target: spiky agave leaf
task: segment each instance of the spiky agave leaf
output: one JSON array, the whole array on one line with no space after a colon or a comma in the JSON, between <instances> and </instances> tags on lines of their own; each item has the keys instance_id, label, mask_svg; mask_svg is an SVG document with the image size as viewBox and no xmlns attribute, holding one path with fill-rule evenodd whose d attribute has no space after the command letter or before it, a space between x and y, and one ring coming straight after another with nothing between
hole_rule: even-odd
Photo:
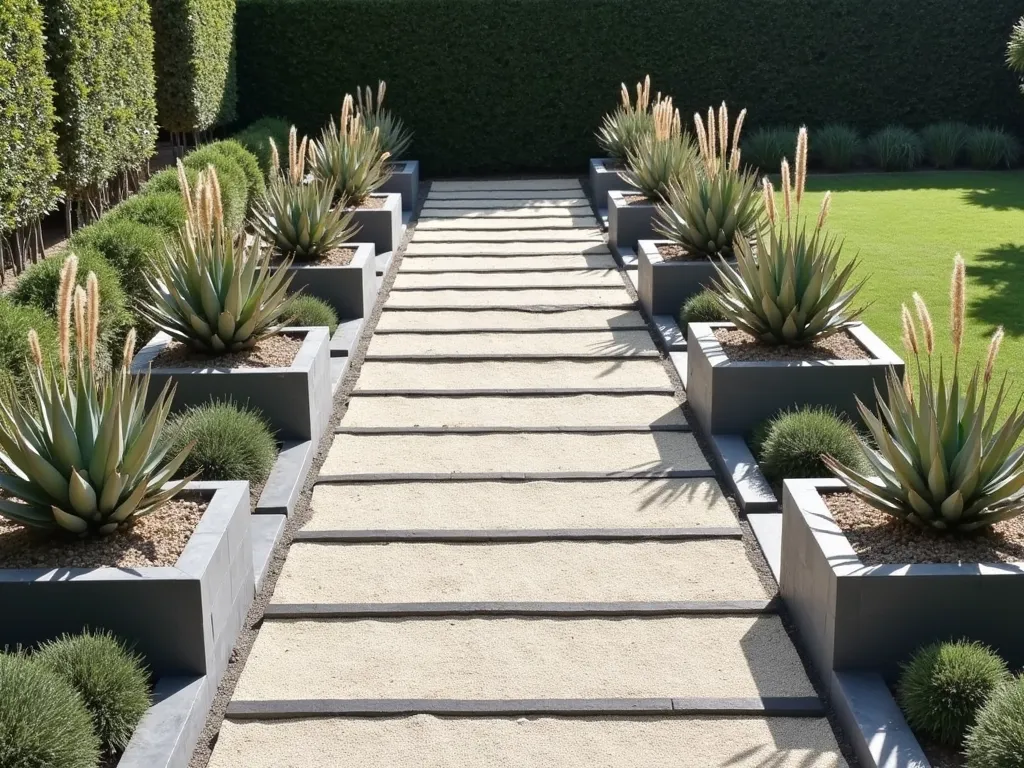
<instances>
[{"instance_id":1,"label":"spiky agave leaf","mask_svg":"<svg viewBox=\"0 0 1024 768\"><path fill-rule=\"evenodd\" d=\"M333 206L333 188L314 180L308 183L294 184L283 178L271 180L262 198L254 205L251 220L257 234L283 254L293 256L296 261L312 261L349 240L359 227L352 224L352 214L344 211L343 206Z\"/></svg>"},{"instance_id":2,"label":"spiky agave leaf","mask_svg":"<svg viewBox=\"0 0 1024 768\"><path fill-rule=\"evenodd\" d=\"M653 129L652 134L638 144L634 150L628 153L627 170L620 172L620 176L638 189L641 194L653 201L663 201L668 194L670 186L677 181L686 168L696 161L697 150L690 136L682 131L679 111L673 107L671 98L663 98L655 104L652 111Z\"/></svg>"},{"instance_id":3,"label":"spiky agave leaf","mask_svg":"<svg viewBox=\"0 0 1024 768\"><path fill-rule=\"evenodd\" d=\"M637 148L653 134L654 127L653 118L649 112L631 109L621 106L604 117L597 134L597 141L602 150L611 158L620 163L627 163L630 152L635 152Z\"/></svg>"},{"instance_id":4,"label":"spiky agave leaf","mask_svg":"<svg viewBox=\"0 0 1024 768\"><path fill-rule=\"evenodd\" d=\"M355 108L351 95L345 95L340 124L336 124L332 118L323 131L319 140L311 143L309 151L309 163L314 177L323 183L334 187L336 200L346 205L358 206L390 177L391 172L388 165L389 154L381 149L380 128L367 129L362 116Z\"/></svg>"},{"instance_id":5,"label":"spiky agave leaf","mask_svg":"<svg viewBox=\"0 0 1024 768\"><path fill-rule=\"evenodd\" d=\"M389 110L383 107L387 87L385 81L381 80L378 84L376 99L369 85L362 89L356 88L358 110L361 116L366 130L371 133L377 131L379 135L379 145L380 151L388 154L391 161L396 161L406 153L412 141L412 132L405 125L402 119Z\"/></svg>"}]
</instances>

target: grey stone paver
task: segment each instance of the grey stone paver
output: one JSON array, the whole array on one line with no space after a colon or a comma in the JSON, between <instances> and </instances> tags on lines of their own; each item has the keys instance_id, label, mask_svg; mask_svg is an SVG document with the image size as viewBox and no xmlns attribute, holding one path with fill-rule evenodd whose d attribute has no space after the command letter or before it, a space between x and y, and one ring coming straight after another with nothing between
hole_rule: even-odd
<instances>
[{"instance_id":1,"label":"grey stone paver","mask_svg":"<svg viewBox=\"0 0 1024 768\"><path fill-rule=\"evenodd\" d=\"M399 274L392 289L397 291L420 288L492 288L500 286L517 287L536 287L540 288L564 286L578 287L585 286L617 288L621 286L621 278L616 269L569 269L558 271L518 272L452 272L428 274Z\"/></svg>"},{"instance_id":2,"label":"grey stone paver","mask_svg":"<svg viewBox=\"0 0 1024 768\"><path fill-rule=\"evenodd\" d=\"M597 226L597 222L592 215L580 215L569 217L520 217L498 218L491 217L483 218L471 217L432 219L421 221L417 226L417 232L459 230L508 230L593 228Z\"/></svg>"},{"instance_id":3,"label":"grey stone paver","mask_svg":"<svg viewBox=\"0 0 1024 768\"><path fill-rule=\"evenodd\" d=\"M385 306L389 308L470 307L494 307L511 308L527 306L538 307L609 307L634 308L635 304L623 288L560 289L548 288L511 288L488 290L467 288L448 290L406 290L391 293Z\"/></svg>"},{"instance_id":4,"label":"grey stone paver","mask_svg":"<svg viewBox=\"0 0 1024 768\"><path fill-rule=\"evenodd\" d=\"M370 359L380 355L399 356L437 355L453 357L487 355L558 355L578 357L591 356L603 357L614 356L624 357L655 354L657 349L647 330L607 330L572 334L560 332L543 332L527 334L492 333L484 332L473 334L386 334L376 336L370 343L367 354Z\"/></svg>"},{"instance_id":5,"label":"grey stone paver","mask_svg":"<svg viewBox=\"0 0 1024 768\"><path fill-rule=\"evenodd\" d=\"M527 272L550 270L589 269L613 269L617 266L610 253L592 254L533 255L521 256L425 256L410 258L399 277L407 277L423 272L457 273L463 271L476 271L485 273L489 271L502 272L514 271Z\"/></svg>"},{"instance_id":6,"label":"grey stone paver","mask_svg":"<svg viewBox=\"0 0 1024 768\"><path fill-rule=\"evenodd\" d=\"M426 309L422 311L383 311L376 327L376 331L463 331L500 329L508 331L547 329L552 330L574 330L582 328L644 327L644 321L640 313L632 310L604 309L588 309L553 312L507 311L441 311Z\"/></svg>"}]
</instances>

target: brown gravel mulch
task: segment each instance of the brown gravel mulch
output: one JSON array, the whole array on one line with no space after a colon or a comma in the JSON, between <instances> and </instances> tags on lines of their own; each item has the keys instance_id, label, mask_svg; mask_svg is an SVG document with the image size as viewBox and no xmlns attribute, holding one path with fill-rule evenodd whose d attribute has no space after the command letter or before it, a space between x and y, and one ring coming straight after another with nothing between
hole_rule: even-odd
<instances>
[{"instance_id":1,"label":"brown gravel mulch","mask_svg":"<svg viewBox=\"0 0 1024 768\"><path fill-rule=\"evenodd\" d=\"M239 352L212 357L199 355L181 343L173 342L152 361L152 368L186 368L190 369L205 368L225 369L231 368L256 369L291 366L304 340L296 336L277 334L261 340L253 348Z\"/></svg>"},{"instance_id":2,"label":"brown gravel mulch","mask_svg":"<svg viewBox=\"0 0 1024 768\"><path fill-rule=\"evenodd\" d=\"M356 249L348 247L340 247L328 251L315 259L292 259L291 266L346 266L351 262L356 253ZM285 262L287 257L276 253L271 259L271 266L279 266Z\"/></svg>"},{"instance_id":3,"label":"brown gravel mulch","mask_svg":"<svg viewBox=\"0 0 1024 768\"><path fill-rule=\"evenodd\" d=\"M628 194L623 197L624 201L629 205L638 204L652 204L655 202L644 195L638 194Z\"/></svg>"},{"instance_id":4,"label":"brown gravel mulch","mask_svg":"<svg viewBox=\"0 0 1024 768\"><path fill-rule=\"evenodd\" d=\"M954 535L920 529L897 520L871 507L852 493L836 493L823 495L825 503L861 561L868 566L888 564L969 563L1011 563L1024 561L1024 516L997 523L989 528L971 535Z\"/></svg>"},{"instance_id":5,"label":"brown gravel mulch","mask_svg":"<svg viewBox=\"0 0 1024 768\"><path fill-rule=\"evenodd\" d=\"M715 330L715 335L729 359L740 361L806 361L853 360L872 359L867 351L846 331L842 331L803 347L773 346L761 343L745 332L735 329L722 328Z\"/></svg>"},{"instance_id":6,"label":"brown gravel mulch","mask_svg":"<svg viewBox=\"0 0 1024 768\"><path fill-rule=\"evenodd\" d=\"M375 196L371 195L365 199L357 206L346 208L346 210L356 210L379 209L384 207L386 198L382 196Z\"/></svg>"},{"instance_id":7,"label":"brown gravel mulch","mask_svg":"<svg viewBox=\"0 0 1024 768\"><path fill-rule=\"evenodd\" d=\"M131 568L150 566L174 566L207 508L207 502L201 495L185 493L168 503L158 511L144 517L129 528L105 537L69 538L58 535L49 536L38 531L28 529L16 523L0 518L0 568L89 568L108 567Z\"/></svg>"},{"instance_id":8,"label":"brown gravel mulch","mask_svg":"<svg viewBox=\"0 0 1024 768\"><path fill-rule=\"evenodd\" d=\"M710 261L706 254L699 253L695 254L688 251L681 245L673 244L659 244L657 247L659 255L666 261Z\"/></svg>"}]
</instances>

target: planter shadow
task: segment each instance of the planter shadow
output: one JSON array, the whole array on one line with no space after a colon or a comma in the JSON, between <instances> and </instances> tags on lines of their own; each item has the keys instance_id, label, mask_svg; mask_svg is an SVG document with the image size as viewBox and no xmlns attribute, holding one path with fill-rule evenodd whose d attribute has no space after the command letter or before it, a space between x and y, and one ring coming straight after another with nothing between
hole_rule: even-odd
<instances>
[{"instance_id":1,"label":"planter shadow","mask_svg":"<svg viewBox=\"0 0 1024 768\"><path fill-rule=\"evenodd\" d=\"M376 208L346 208L346 212L353 213L353 223L359 227L355 234L359 241L372 243L378 256L395 251L401 243L402 233L402 195L395 193L371 193L370 198L383 199L383 206Z\"/></svg>"},{"instance_id":2,"label":"planter shadow","mask_svg":"<svg viewBox=\"0 0 1024 768\"><path fill-rule=\"evenodd\" d=\"M420 179L420 161L410 160L408 161L399 161L391 164L391 176L378 189L378 193L398 193L401 197L401 211L411 212L416 209Z\"/></svg>"},{"instance_id":3,"label":"planter shadow","mask_svg":"<svg viewBox=\"0 0 1024 768\"><path fill-rule=\"evenodd\" d=\"M690 260L665 260L659 252L658 245L670 245L669 240L640 240L637 249L637 290L641 306L648 316L663 315L676 316L684 303L691 297L712 286L718 275L713 261L705 258Z\"/></svg>"},{"instance_id":4,"label":"planter shadow","mask_svg":"<svg viewBox=\"0 0 1024 768\"><path fill-rule=\"evenodd\" d=\"M634 193L613 190L608 193L608 235L610 246L618 252L622 249L636 249L640 240L651 240L658 236L653 227L656 205L650 202L627 203L625 197Z\"/></svg>"}]
</instances>

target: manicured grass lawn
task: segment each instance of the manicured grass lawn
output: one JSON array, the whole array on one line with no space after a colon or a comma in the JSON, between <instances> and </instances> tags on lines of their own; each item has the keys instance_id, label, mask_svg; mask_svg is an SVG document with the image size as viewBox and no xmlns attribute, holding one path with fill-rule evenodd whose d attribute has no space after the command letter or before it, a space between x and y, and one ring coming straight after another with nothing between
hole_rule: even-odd
<instances>
[{"instance_id":1,"label":"manicured grass lawn","mask_svg":"<svg viewBox=\"0 0 1024 768\"><path fill-rule=\"evenodd\" d=\"M1006 332L996 376L1005 371L1014 382L1014 401L1024 391L1024 172L922 172L895 174L808 175L808 195L802 210L815 216L824 190L834 191L829 230L845 237L844 254L861 258L859 274L869 279L860 296L870 304L862 319L901 355L900 306L905 301L912 309L911 296L915 289L924 297L935 321L938 349L951 361L948 290L954 255L959 252L967 262L967 325L964 362L971 366L986 354L989 338L997 326L1003 325Z\"/></svg>"}]
</instances>

